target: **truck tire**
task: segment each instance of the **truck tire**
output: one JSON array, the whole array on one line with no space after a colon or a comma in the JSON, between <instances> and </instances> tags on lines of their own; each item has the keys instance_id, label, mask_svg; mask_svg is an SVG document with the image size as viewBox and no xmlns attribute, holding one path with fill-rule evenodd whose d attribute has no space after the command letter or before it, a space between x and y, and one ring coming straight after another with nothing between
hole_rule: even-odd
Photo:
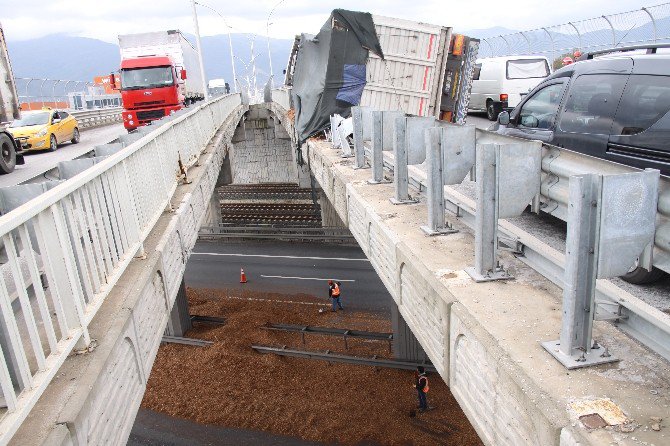
<instances>
[{"instance_id":1,"label":"truck tire","mask_svg":"<svg viewBox=\"0 0 670 446\"><path fill-rule=\"evenodd\" d=\"M636 267L626 274L620 277L625 281L634 284L649 284L657 281L664 277L665 273L661 270L655 267L653 267L651 271L647 271L644 267Z\"/></svg>"},{"instance_id":2,"label":"truck tire","mask_svg":"<svg viewBox=\"0 0 670 446\"><path fill-rule=\"evenodd\" d=\"M0 133L0 174L6 174L11 173L14 169L16 165L16 148L12 139L7 133Z\"/></svg>"},{"instance_id":3,"label":"truck tire","mask_svg":"<svg viewBox=\"0 0 670 446\"><path fill-rule=\"evenodd\" d=\"M496 121L498 117L498 116L502 111L502 105L491 100L487 102L487 118L491 121Z\"/></svg>"}]
</instances>

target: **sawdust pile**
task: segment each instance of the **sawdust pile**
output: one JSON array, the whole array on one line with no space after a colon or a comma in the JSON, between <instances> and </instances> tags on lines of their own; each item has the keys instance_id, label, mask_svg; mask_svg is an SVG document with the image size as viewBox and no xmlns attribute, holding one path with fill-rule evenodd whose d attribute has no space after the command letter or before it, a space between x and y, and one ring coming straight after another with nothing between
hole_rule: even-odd
<instances>
[{"instance_id":1,"label":"sawdust pile","mask_svg":"<svg viewBox=\"0 0 670 446\"><path fill-rule=\"evenodd\" d=\"M266 323L300 324L385 332L391 332L390 322L377 315L359 312L318 313L319 308L328 309L326 300L306 295L288 295L218 290L188 289L191 314L224 317L226 325L196 324L187 336L216 342L210 347L195 347L171 344L161 346L151 374L142 407L202 423L229 427L259 430L316 441L349 445L359 444L428 445L444 444L466 446L482 444L477 435L446 386L434 373L430 385L429 404L437 409L410 417L410 413L416 406L416 395L413 387L413 372L344 364L258 354L249 347L256 344L335 352L358 356L390 357L388 342L349 339L347 351L341 338L307 334L304 347L299 334L278 332L260 329Z\"/></svg>"}]
</instances>

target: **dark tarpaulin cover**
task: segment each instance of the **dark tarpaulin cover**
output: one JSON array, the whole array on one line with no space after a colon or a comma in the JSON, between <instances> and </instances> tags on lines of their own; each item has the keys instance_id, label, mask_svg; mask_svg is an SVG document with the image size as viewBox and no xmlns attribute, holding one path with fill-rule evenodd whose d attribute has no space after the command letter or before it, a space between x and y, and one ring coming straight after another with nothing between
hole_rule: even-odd
<instances>
[{"instance_id":1,"label":"dark tarpaulin cover","mask_svg":"<svg viewBox=\"0 0 670 446\"><path fill-rule=\"evenodd\" d=\"M384 58L371 15L367 13L335 9L316 37L302 33L293 76L293 91L295 111L295 126L300 144L313 135L327 128L330 124L329 118L333 113L348 117L351 111L351 106L359 104L366 81L366 65L369 50Z\"/></svg>"}]
</instances>

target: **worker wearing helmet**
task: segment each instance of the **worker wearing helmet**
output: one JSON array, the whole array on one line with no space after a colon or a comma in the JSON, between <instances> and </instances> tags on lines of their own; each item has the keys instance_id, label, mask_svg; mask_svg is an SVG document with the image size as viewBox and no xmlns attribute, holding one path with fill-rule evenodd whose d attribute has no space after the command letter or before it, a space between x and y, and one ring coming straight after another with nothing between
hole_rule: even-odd
<instances>
[{"instance_id":1,"label":"worker wearing helmet","mask_svg":"<svg viewBox=\"0 0 670 446\"><path fill-rule=\"evenodd\" d=\"M341 299L340 282L335 282L332 280L328 280L329 290L329 296L332 301L332 312L336 312L339 306L339 310L344 310L341 303Z\"/></svg>"},{"instance_id":2,"label":"worker wearing helmet","mask_svg":"<svg viewBox=\"0 0 670 446\"><path fill-rule=\"evenodd\" d=\"M415 372L415 382L414 387L416 388L418 397L418 410L423 411L433 408L428 406L426 394L427 394L429 390L428 379L425 370L423 366L418 366Z\"/></svg>"}]
</instances>

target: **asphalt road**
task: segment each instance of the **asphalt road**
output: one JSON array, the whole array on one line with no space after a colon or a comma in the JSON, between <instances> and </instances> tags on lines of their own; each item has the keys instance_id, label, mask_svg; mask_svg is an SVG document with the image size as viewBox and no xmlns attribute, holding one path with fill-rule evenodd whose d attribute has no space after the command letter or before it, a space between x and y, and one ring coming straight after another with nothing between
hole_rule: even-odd
<instances>
[{"instance_id":1,"label":"asphalt road","mask_svg":"<svg viewBox=\"0 0 670 446\"><path fill-rule=\"evenodd\" d=\"M340 280L342 302L345 309L370 311L390 315L392 299L371 265L359 247L317 244L278 242L222 242L198 241L186 268L185 279L187 287L245 289L291 294L304 293L321 297L329 304L327 279ZM240 284L240 268L245 270L248 283Z\"/></svg>"},{"instance_id":2,"label":"asphalt road","mask_svg":"<svg viewBox=\"0 0 670 446\"><path fill-rule=\"evenodd\" d=\"M121 135L126 133L122 123L88 129L82 129L81 134L81 141L77 144L66 143L61 146L54 152L48 150L31 152L26 153L24 165L17 165L15 171L9 174L4 175L0 175L0 187L12 186L26 182L35 182L46 180L42 174L54 168L59 162L77 158L92 150L94 146L104 144L112 140ZM28 181L34 179L37 181Z\"/></svg>"},{"instance_id":3,"label":"asphalt road","mask_svg":"<svg viewBox=\"0 0 670 446\"><path fill-rule=\"evenodd\" d=\"M487 117L486 118L486 113L469 113L466 120L466 124L473 125L480 129L487 130L495 122L489 121Z\"/></svg>"},{"instance_id":4,"label":"asphalt road","mask_svg":"<svg viewBox=\"0 0 670 446\"><path fill-rule=\"evenodd\" d=\"M200 424L187 420L172 417L156 412L144 409L140 409L127 444L129 446L255 446L259 445L278 446L316 446L322 444L301 440L301 439L252 430L229 428Z\"/></svg>"}]
</instances>

